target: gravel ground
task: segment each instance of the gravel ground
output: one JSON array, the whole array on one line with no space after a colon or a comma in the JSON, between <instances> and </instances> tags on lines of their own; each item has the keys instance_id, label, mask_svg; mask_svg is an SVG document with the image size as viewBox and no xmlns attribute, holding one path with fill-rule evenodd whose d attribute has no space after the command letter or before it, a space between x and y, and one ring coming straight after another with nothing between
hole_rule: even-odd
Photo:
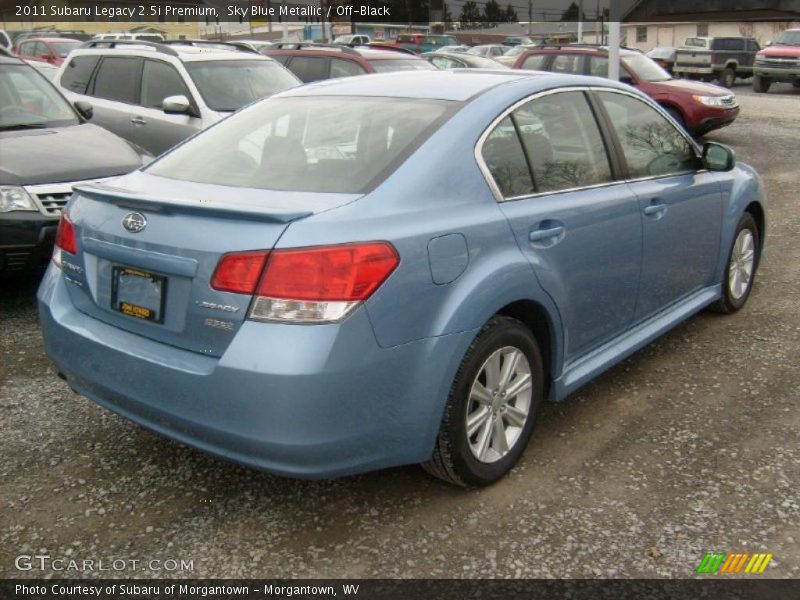
<instances>
[{"instance_id":1,"label":"gravel ground","mask_svg":"<svg viewBox=\"0 0 800 600\"><path fill-rule=\"evenodd\" d=\"M78 576L80 572L19 571L13 566L16 555L40 553L75 559L143 561L116 574L125 576L280 577L690 577L706 550L773 552L768 577L800 577L800 441L800 305L797 294L800 269L797 132L800 128L800 90L778 85L765 97L738 85L743 112L734 125L708 137L730 144L764 176L771 207L768 247L750 303L735 317L699 314L558 405L546 406L533 441L511 476L487 490L467 491L446 486L413 466L325 482L306 482L280 478L226 463L150 433L69 392L43 355L33 296L35 281L0 282L0 566L5 577ZM168 571L146 563L152 559L193 561L193 570Z\"/></svg>"}]
</instances>

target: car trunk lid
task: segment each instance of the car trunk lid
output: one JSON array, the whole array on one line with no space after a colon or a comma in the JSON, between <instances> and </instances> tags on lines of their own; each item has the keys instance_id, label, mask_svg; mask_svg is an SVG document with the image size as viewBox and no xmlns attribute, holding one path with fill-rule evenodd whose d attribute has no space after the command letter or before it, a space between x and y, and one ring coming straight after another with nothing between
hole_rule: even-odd
<instances>
[{"instance_id":1,"label":"car trunk lid","mask_svg":"<svg viewBox=\"0 0 800 600\"><path fill-rule=\"evenodd\" d=\"M254 250L271 250L292 222L355 200L353 194L315 194L225 187L172 180L143 173L137 173L107 183L78 186L68 209L68 216L74 225L78 240L78 254L65 256L63 270L68 281L71 298L78 310L121 329L180 348L220 357L247 316L252 296L219 291L211 288L211 280L220 258L227 253Z\"/></svg>"}]
</instances>

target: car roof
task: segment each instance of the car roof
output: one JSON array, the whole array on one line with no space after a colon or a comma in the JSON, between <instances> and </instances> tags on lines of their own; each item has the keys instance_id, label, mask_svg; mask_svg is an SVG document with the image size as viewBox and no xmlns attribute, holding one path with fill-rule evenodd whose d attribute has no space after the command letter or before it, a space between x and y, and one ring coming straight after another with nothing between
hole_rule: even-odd
<instances>
[{"instance_id":1,"label":"car roof","mask_svg":"<svg viewBox=\"0 0 800 600\"><path fill-rule=\"evenodd\" d=\"M416 55L408 54L386 49L362 47L354 48L346 46L309 45L311 44L296 48L278 48L268 49L264 52L266 56L276 55L309 56L322 56L334 54L344 58L348 57L355 58L360 57L368 61L377 60L392 60L409 59L413 60L418 58Z\"/></svg>"},{"instance_id":2,"label":"car roof","mask_svg":"<svg viewBox=\"0 0 800 600\"><path fill-rule=\"evenodd\" d=\"M282 92L278 96L285 97L316 96L364 96L446 100L463 102L487 90L503 84L527 78L540 78L544 79L554 76L545 72L514 70L453 69L454 70L408 71L370 75L366 77L350 77L324 80Z\"/></svg>"}]
</instances>

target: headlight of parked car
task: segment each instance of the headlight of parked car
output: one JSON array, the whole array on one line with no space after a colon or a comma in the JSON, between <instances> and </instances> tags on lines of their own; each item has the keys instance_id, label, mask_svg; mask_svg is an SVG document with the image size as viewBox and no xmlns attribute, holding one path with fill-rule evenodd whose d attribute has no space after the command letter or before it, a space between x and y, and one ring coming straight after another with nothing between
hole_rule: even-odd
<instances>
[{"instance_id":1,"label":"headlight of parked car","mask_svg":"<svg viewBox=\"0 0 800 600\"><path fill-rule=\"evenodd\" d=\"M0 186L0 213L15 211L36 211L38 210L31 196L26 192L24 188L17 186Z\"/></svg>"},{"instance_id":2,"label":"headlight of parked car","mask_svg":"<svg viewBox=\"0 0 800 600\"><path fill-rule=\"evenodd\" d=\"M731 107L735 103L732 103L729 97L723 96L706 96L694 95L693 98L698 102L706 106L715 107Z\"/></svg>"}]
</instances>

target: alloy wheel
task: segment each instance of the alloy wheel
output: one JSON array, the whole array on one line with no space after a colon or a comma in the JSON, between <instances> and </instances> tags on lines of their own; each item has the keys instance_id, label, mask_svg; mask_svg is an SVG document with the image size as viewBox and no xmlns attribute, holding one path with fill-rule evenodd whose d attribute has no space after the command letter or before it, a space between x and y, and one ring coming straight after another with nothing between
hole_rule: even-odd
<instances>
[{"instance_id":1,"label":"alloy wheel","mask_svg":"<svg viewBox=\"0 0 800 600\"><path fill-rule=\"evenodd\" d=\"M755 261L755 242L752 232L748 229L742 229L739 233L734 244L729 266L728 271L728 283L731 296L736 300L741 299L746 293L751 283Z\"/></svg>"}]
</instances>

